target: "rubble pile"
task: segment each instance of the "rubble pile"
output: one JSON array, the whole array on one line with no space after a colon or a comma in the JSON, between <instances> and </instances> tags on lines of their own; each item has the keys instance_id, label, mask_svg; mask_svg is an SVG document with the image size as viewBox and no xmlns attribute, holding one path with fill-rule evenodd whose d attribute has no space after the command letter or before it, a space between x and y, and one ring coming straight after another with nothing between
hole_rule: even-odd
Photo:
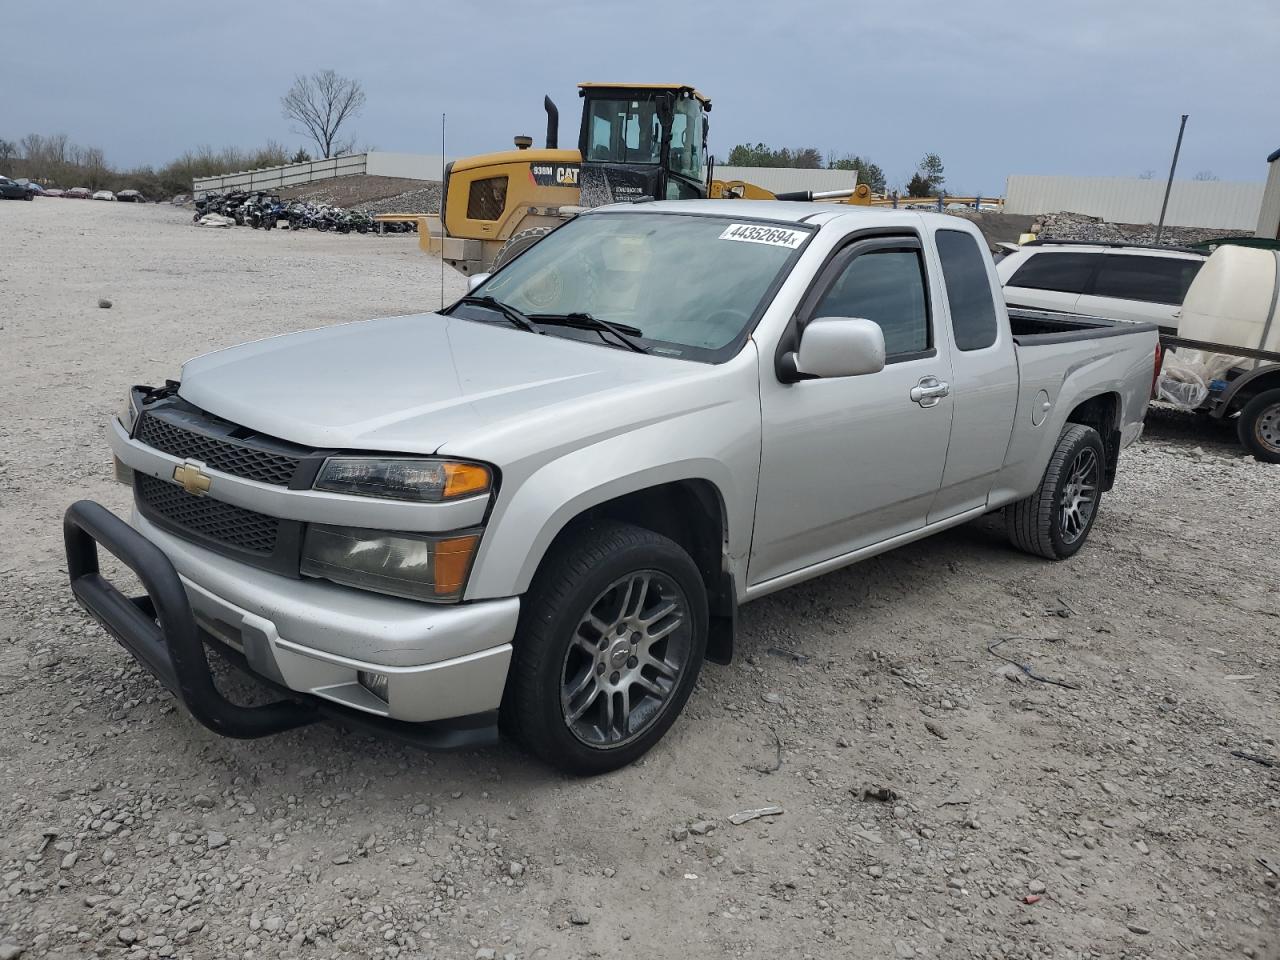
<instances>
[{"instance_id":1,"label":"rubble pile","mask_svg":"<svg viewBox=\"0 0 1280 960\"><path fill-rule=\"evenodd\" d=\"M1155 244L1156 225L1152 224L1131 224L1109 223L1100 218L1069 212L1059 212L1041 216L1032 229L1041 239L1066 240L1096 243L1126 243ZM1160 244L1173 246L1193 244L1224 236L1249 236L1248 231L1190 227L1165 226Z\"/></svg>"}]
</instances>

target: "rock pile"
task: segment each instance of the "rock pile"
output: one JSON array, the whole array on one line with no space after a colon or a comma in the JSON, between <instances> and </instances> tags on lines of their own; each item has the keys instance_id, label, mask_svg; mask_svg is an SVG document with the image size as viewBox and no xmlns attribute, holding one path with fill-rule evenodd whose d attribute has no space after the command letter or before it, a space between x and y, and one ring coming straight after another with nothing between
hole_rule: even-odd
<instances>
[{"instance_id":1,"label":"rock pile","mask_svg":"<svg viewBox=\"0 0 1280 960\"><path fill-rule=\"evenodd\" d=\"M1155 244L1155 224L1131 224L1109 223L1100 218L1068 212L1043 215L1031 230L1043 239L1066 240L1100 243L1128 243ZM1206 228L1165 226L1160 244L1174 246L1192 244L1223 236L1248 236L1248 231Z\"/></svg>"},{"instance_id":2,"label":"rock pile","mask_svg":"<svg viewBox=\"0 0 1280 960\"><path fill-rule=\"evenodd\" d=\"M424 182L422 188L364 204L364 208L372 213L438 213L440 206L440 184L436 182Z\"/></svg>"}]
</instances>

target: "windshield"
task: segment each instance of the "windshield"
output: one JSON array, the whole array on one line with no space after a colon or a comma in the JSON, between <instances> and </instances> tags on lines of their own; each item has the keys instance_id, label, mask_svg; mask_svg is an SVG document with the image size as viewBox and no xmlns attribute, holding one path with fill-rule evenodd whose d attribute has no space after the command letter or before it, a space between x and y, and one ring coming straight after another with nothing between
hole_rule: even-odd
<instances>
[{"instance_id":1,"label":"windshield","mask_svg":"<svg viewBox=\"0 0 1280 960\"><path fill-rule=\"evenodd\" d=\"M729 358L747 334L766 295L812 231L804 225L743 222L724 217L653 213L600 213L580 216L541 240L477 289L474 294L493 297L537 321L539 315L587 314L613 324L639 330L633 337L653 354L715 362ZM545 333L617 346L616 339L601 331L558 325L543 325ZM471 319L499 322L493 310L461 304L456 311Z\"/></svg>"},{"instance_id":2,"label":"windshield","mask_svg":"<svg viewBox=\"0 0 1280 960\"><path fill-rule=\"evenodd\" d=\"M656 102L652 100L591 99L588 103L586 160L591 161L648 164L657 164L660 158L661 132L660 120Z\"/></svg>"}]
</instances>

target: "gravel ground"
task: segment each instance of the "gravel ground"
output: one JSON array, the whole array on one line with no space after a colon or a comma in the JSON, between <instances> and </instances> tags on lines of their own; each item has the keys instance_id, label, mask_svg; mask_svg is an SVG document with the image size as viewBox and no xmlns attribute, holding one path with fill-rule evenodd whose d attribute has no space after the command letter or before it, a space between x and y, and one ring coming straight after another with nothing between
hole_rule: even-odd
<instances>
[{"instance_id":1,"label":"gravel ground","mask_svg":"<svg viewBox=\"0 0 1280 960\"><path fill-rule=\"evenodd\" d=\"M507 746L479 754L433 755L316 726L262 741L225 741L198 726L68 598L58 520L68 502L90 495L123 512L128 491L113 482L102 425L130 384L172 376L183 357L258 336L433 306L440 274L409 236L365 243L310 233L193 230L180 209L50 200L0 206L0 537L0 792L0 957L221 958L847 957L890 958L1280 957L1280 770L1232 753L1280 761L1280 560L1273 536L1280 470L1245 458L1224 433L1167 410L1152 416L1147 439L1128 453L1086 550L1056 566L1009 550L995 521L972 524L743 608L737 662L707 668L683 718L645 762L598 780L567 780ZM1067 686L1033 682L987 651L1008 636L998 651ZM734 825L733 813L772 805L784 812Z\"/></svg>"}]
</instances>

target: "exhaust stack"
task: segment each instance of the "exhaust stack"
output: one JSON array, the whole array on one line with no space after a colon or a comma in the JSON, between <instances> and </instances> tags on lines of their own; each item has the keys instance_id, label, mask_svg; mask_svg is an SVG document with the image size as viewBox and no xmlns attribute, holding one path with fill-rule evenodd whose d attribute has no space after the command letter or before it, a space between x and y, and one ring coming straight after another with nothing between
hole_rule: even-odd
<instances>
[{"instance_id":1,"label":"exhaust stack","mask_svg":"<svg viewBox=\"0 0 1280 960\"><path fill-rule=\"evenodd\" d=\"M556 149L558 145L558 109L550 97L544 95L544 107L547 114L546 149Z\"/></svg>"}]
</instances>

